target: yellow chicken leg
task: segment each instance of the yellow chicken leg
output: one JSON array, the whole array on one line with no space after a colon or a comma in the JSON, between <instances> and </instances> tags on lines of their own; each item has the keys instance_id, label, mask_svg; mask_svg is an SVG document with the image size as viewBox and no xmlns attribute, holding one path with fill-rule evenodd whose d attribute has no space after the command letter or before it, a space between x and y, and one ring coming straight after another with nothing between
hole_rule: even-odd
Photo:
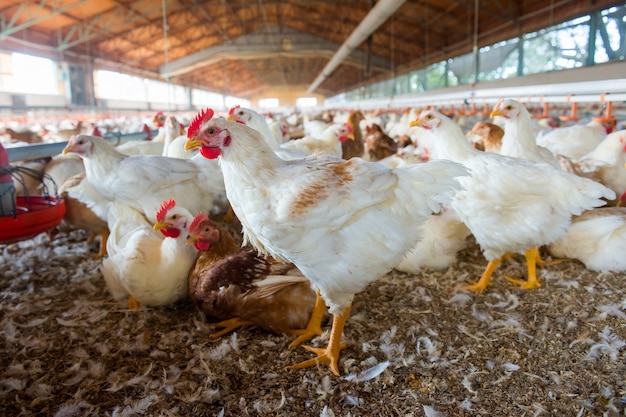
<instances>
[{"instance_id":1,"label":"yellow chicken leg","mask_svg":"<svg viewBox=\"0 0 626 417\"><path fill-rule=\"evenodd\" d=\"M86 243L89 245L94 242L96 237L97 237L97 233L95 232L91 232L89 238L88 238Z\"/></svg>"},{"instance_id":2,"label":"yellow chicken leg","mask_svg":"<svg viewBox=\"0 0 626 417\"><path fill-rule=\"evenodd\" d=\"M527 264L527 273L528 277L526 281L522 280L514 279L509 277L505 278L510 282L519 286L523 289L532 289L539 288L541 285L537 277L536 270L536 266L540 257L539 250L535 247L534 247L525 252L525 256Z\"/></svg>"},{"instance_id":3,"label":"yellow chicken leg","mask_svg":"<svg viewBox=\"0 0 626 417\"><path fill-rule=\"evenodd\" d=\"M305 349L318 355L317 357L297 364L285 367L287 369L300 369L313 366L319 363L325 364L329 366L334 375L339 376L338 362L340 351L346 347L340 343L345 323L350 313L351 307L348 307L341 316L334 315L329 342L327 348L316 348L305 345Z\"/></svg>"},{"instance_id":4,"label":"yellow chicken leg","mask_svg":"<svg viewBox=\"0 0 626 417\"><path fill-rule=\"evenodd\" d=\"M474 284L468 285L463 288L465 289L477 292L481 292L489 286L491 282L491 277L498 266L507 255L504 255L502 258L496 259L489 262L481 277L478 282Z\"/></svg>"},{"instance_id":5,"label":"yellow chicken leg","mask_svg":"<svg viewBox=\"0 0 626 417\"><path fill-rule=\"evenodd\" d=\"M103 230L101 234L100 249L99 253L95 255L95 258L98 259L102 258L107 255L106 245L109 234L109 232L108 228L107 228Z\"/></svg>"},{"instance_id":6,"label":"yellow chicken leg","mask_svg":"<svg viewBox=\"0 0 626 417\"><path fill-rule=\"evenodd\" d=\"M316 297L314 308L306 328L301 330L293 330L293 334L300 335L288 346L291 348L296 347L306 340L315 336L323 334L323 331L321 325L326 308L325 302L323 300L318 290Z\"/></svg>"},{"instance_id":7,"label":"yellow chicken leg","mask_svg":"<svg viewBox=\"0 0 626 417\"><path fill-rule=\"evenodd\" d=\"M233 331L238 328L244 326L251 325L254 323L250 321L243 320L237 317L229 319L216 323L212 324L213 327L220 328L224 328L217 332L210 334L210 338L218 338Z\"/></svg>"},{"instance_id":8,"label":"yellow chicken leg","mask_svg":"<svg viewBox=\"0 0 626 417\"><path fill-rule=\"evenodd\" d=\"M138 310L141 308L141 304L131 295L129 295L128 298L127 302L129 310Z\"/></svg>"}]
</instances>

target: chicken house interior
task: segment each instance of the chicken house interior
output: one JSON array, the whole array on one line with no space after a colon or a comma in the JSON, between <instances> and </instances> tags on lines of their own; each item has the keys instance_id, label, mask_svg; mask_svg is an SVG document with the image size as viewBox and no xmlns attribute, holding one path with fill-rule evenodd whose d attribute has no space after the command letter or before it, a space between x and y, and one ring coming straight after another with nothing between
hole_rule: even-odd
<instances>
[{"instance_id":1,"label":"chicken house interior","mask_svg":"<svg viewBox=\"0 0 626 417\"><path fill-rule=\"evenodd\" d=\"M617 416L626 414L626 5L619 1L392 0L306 1L294 0L3 0L0 5L0 402L0 414L10 416L428 416Z\"/></svg>"}]
</instances>

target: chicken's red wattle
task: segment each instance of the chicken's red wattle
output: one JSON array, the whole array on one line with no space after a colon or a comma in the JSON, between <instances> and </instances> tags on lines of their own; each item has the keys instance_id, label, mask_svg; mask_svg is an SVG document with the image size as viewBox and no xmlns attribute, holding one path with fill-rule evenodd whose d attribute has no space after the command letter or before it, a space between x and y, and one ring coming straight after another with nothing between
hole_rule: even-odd
<instances>
[{"instance_id":1,"label":"chicken's red wattle","mask_svg":"<svg viewBox=\"0 0 626 417\"><path fill-rule=\"evenodd\" d=\"M174 227L166 227L168 228L161 229L161 232L164 236L172 238L177 238L180 234L181 230Z\"/></svg>"},{"instance_id":2,"label":"chicken's red wattle","mask_svg":"<svg viewBox=\"0 0 626 417\"><path fill-rule=\"evenodd\" d=\"M200 152L205 158L211 159L215 159L219 156L221 152L221 148L217 147L209 147L203 146L205 147L201 147Z\"/></svg>"},{"instance_id":3,"label":"chicken's red wattle","mask_svg":"<svg viewBox=\"0 0 626 417\"><path fill-rule=\"evenodd\" d=\"M194 244L195 248L200 251L208 251L211 245L211 243L206 241L195 241Z\"/></svg>"}]
</instances>

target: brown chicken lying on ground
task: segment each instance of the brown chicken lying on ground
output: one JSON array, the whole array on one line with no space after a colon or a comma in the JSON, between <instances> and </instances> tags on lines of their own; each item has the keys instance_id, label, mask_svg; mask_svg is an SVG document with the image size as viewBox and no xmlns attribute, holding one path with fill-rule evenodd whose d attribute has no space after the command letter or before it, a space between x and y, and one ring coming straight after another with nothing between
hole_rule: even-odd
<instances>
[{"instance_id":1,"label":"brown chicken lying on ground","mask_svg":"<svg viewBox=\"0 0 626 417\"><path fill-rule=\"evenodd\" d=\"M201 213L194 218L189 229L187 243L193 243L199 252L196 264L189 272L189 295L200 311L210 317L221 320L213 326L223 329L210 335L214 338L218 338L242 326L258 326L273 333L300 334L300 330L306 327L314 307L316 296L307 280L293 265L280 263L262 256L255 250L239 250L231 234L225 228L209 219L206 214Z\"/></svg>"}]
</instances>

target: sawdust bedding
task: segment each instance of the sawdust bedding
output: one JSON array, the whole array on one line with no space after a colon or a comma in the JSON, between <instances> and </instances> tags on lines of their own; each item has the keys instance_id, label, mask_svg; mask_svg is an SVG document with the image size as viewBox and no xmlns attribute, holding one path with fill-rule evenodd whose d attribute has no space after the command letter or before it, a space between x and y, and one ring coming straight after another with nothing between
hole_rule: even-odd
<instances>
[{"instance_id":1,"label":"sawdust bedding","mask_svg":"<svg viewBox=\"0 0 626 417\"><path fill-rule=\"evenodd\" d=\"M341 377L334 377L326 366L290 372L283 367L311 357L303 348L289 349L290 337L269 334L249 327L218 340L208 338L211 328L189 303L132 312L110 298L92 254L98 249L87 245L85 232L73 231L50 242L46 235L0 247L0 350L0 416L248 416L482 416L623 416L626 400L626 315L625 274L591 272L575 262L552 265L539 271L543 286L538 290L524 291L511 288L504 276L522 277L526 267L520 258L507 261L496 273L493 286L477 295L460 290L461 285L476 280L486 264L477 247L471 240L455 265L446 271L426 271L415 276L393 271L357 296L343 336L347 345L340 360ZM314 345L326 345L327 334L310 341Z\"/></svg>"}]
</instances>

